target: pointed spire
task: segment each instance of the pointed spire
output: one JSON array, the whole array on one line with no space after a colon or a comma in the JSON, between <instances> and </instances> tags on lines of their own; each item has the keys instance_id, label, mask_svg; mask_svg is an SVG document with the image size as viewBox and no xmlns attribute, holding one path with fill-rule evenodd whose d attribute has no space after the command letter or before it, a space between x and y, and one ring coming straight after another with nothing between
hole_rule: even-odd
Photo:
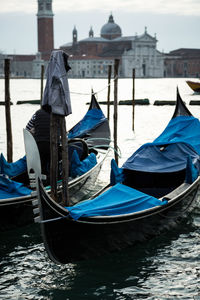
<instances>
[{"instance_id":1,"label":"pointed spire","mask_svg":"<svg viewBox=\"0 0 200 300\"><path fill-rule=\"evenodd\" d=\"M77 33L77 30L75 24L74 26L73 33Z\"/></svg>"},{"instance_id":2,"label":"pointed spire","mask_svg":"<svg viewBox=\"0 0 200 300\"><path fill-rule=\"evenodd\" d=\"M78 34L75 24L74 26L74 30L73 28L72 34L73 40L72 38L74 44L75 43L77 42L77 38Z\"/></svg>"},{"instance_id":3,"label":"pointed spire","mask_svg":"<svg viewBox=\"0 0 200 300\"><path fill-rule=\"evenodd\" d=\"M108 23L114 23L114 19L112 13L112 11L109 17Z\"/></svg>"},{"instance_id":4,"label":"pointed spire","mask_svg":"<svg viewBox=\"0 0 200 300\"><path fill-rule=\"evenodd\" d=\"M94 33L91 25L89 33L89 37L94 37Z\"/></svg>"}]
</instances>

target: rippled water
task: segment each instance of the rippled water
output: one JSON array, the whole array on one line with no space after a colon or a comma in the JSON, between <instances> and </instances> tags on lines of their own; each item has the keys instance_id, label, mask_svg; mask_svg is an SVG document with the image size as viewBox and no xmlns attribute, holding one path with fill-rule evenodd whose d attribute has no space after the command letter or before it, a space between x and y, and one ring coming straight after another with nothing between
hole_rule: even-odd
<instances>
[{"instance_id":1,"label":"rippled water","mask_svg":"<svg viewBox=\"0 0 200 300\"><path fill-rule=\"evenodd\" d=\"M189 218L183 221L177 229L162 236L112 255L108 255L100 259L62 266L57 266L48 259L41 240L39 227L35 224L9 232L0 233L0 299L73 299L77 300L88 299L115 299L119 300L130 299L151 299L155 300L170 299L200 299L200 212L197 208ZM131 129L132 109L128 106L120 106L118 113L119 120L118 133L118 144L122 153L120 164L141 144L152 140L163 130L172 115L174 107L169 106L157 107L150 104L149 106L135 106L135 133ZM200 96L193 94L186 85L184 79L151 79L147 80L136 80L136 98L149 98L151 104L156 100L175 100L176 94L176 86L179 86L182 97L187 104L193 99L199 100ZM11 110L12 116L14 155L15 159L19 158L24 151L22 129L38 106L30 105L14 105ZM35 99L39 93L39 80L16 80L11 82L11 98L14 103L18 100ZM84 113L87 109L85 103L91 99L89 95L72 94L73 115L66 120L69 129ZM71 80L70 85L70 91L76 91L78 85L79 91L86 94L90 92L91 87L98 92L106 86L106 80L95 80L91 81L85 80ZM131 99L131 80L119 80L119 99ZM6 155L5 138L5 128L4 107L0 107L0 151ZM109 176L109 160L105 165L99 179L99 184L103 184ZM188 107L195 116L200 117L200 107L194 106ZM103 90L98 96L98 100L105 100L107 91ZM0 80L0 90L3 95L3 81ZM102 107L105 113L106 115L106 107Z\"/></svg>"}]
</instances>

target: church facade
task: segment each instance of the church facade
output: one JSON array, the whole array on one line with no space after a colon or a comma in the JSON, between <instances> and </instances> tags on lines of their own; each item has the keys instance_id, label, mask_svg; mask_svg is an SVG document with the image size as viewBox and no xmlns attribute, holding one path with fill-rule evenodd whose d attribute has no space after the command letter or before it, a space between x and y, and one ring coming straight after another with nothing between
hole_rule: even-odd
<instances>
[{"instance_id":1,"label":"church facade","mask_svg":"<svg viewBox=\"0 0 200 300\"><path fill-rule=\"evenodd\" d=\"M114 22L112 13L109 17L108 22L101 27L100 37L95 37L92 28L90 28L88 38L78 41L78 33L75 26L72 33L72 42L61 46L60 48L69 54L70 58L69 60L72 67L71 77L93 78L98 77L107 77L108 69L108 65L114 65L114 59L120 59L119 76L122 77L132 77L132 70L135 69L135 75L140 78L151 77L164 77L164 55L157 50L157 39L147 33L147 28L145 27L144 33L140 35L122 37L122 31L119 25Z\"/></svg>"}]
</instances>

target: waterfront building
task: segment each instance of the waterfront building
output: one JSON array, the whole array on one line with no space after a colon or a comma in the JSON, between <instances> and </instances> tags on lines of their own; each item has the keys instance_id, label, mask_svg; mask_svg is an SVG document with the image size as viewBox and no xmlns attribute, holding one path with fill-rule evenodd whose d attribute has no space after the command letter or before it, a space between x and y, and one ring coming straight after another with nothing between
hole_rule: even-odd
<instances>
[{"instance_id":1,"label":"waterfront building","mask_svg":"<svg viewBox=\"0 0 200 300\"><path fill-rule=\"evenodd\" d=\"M119 70L119 77L123 77L127 78L132 77L132 72L135 68L135 76L138 78L175 77L200 77L200 49L178 49L164 54L157 49L157 40L156 35L153 36L148 33L146 26L143 33L139 35L135 34L132 36L123 36L121 27L115 22L112 14L109 15L108 22L101 27L100 36L95 36L92 26L90 28L87 37L78 41L78 31L75 25L72 31L72 40L66 43L58 48L63 50L69 54L69 62L72 68L67 75L72 78L106 78L108 75L108 65L114 66L114 59L120 59ZM38 46L37 53L33 55L0 54L0 76L2 77L4 73L4 59L9 57L11 68L11 77L36 78L40 78L42 64L46 70L52 49L54 51L54 38L52 0L37 0L38 5L37 16L37 34L38 38L37 42Z\"/></svg>"},{"instance_id":2,"label":"waterfront building","mask_svg":"<svg viewBox=\"0 0 200 300\"><path fill-rule=\"evenodd\" d=\"M165 76L168 77L181 77L200 78L200 49L179 48L181 49L174 50L170 52L166 55L165 62Z\"/></svg>"},{"instance_id":3,"label":"waterfront building","mask_svg":"<svg viewBox=\"0 0 200 300\"><path fill-rule=\"evenodd\" d=\"M147 33L147 29L145 26L145 31L142 35L127 36L123 37L121 27L114 22L112 13L109 17L108 22L102 26L100 33L100 37L95 37L92 28L90 29L88 38L78 41L78 32L75 26L72 32L72 42L64 44L59 48L65 51L70 55L70 62L73 66L71 76L74 77L106 77L108 70L108 64L113 65L115 59L120 59L119 74L120 77L132 77L132 70L135 69L136 77L146 78L145 77L164 77L164 55L157 50L157 40L155 36L154 37Z\"/></svg>"}]
</instances>

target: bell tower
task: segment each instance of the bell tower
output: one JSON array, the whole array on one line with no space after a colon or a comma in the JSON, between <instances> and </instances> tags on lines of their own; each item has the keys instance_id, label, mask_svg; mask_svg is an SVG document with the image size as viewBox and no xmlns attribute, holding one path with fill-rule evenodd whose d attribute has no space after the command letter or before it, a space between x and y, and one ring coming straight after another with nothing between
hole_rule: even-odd
<instances>
[{"instance_id":1,"label":"bell tower","mask_svg":"<svg viewBox=\"0 0 200 300\"><path fill-rule=\"evenodd\" d=\"M53 15L54 17L52 10L52 0L37 0L38 2L37 24L38 30L38 52L41 52L42 56L45 60L48 60L52 50L54 49L54 43L53 22Z\"/></svg>"}]
</instances>

